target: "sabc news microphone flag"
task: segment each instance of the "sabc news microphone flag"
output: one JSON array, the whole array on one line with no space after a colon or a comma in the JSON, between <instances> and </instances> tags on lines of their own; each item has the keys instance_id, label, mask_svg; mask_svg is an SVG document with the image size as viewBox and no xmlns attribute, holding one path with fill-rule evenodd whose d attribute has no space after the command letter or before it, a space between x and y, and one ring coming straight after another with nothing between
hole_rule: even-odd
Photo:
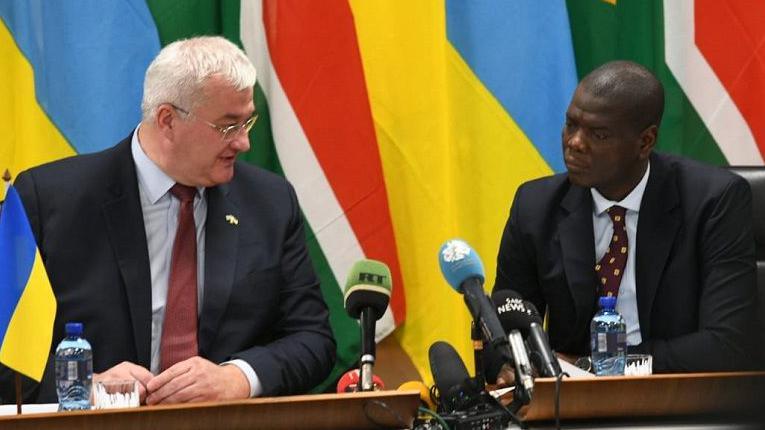
<instances>
[{"instance_id":1,"label":"sabc news microphone flag","mask_svg":"<svg viewBox=\"0 0 765 430\"><path fill-rule=\"evenodd\" d=\"M49 354L56 311L56 301L21 200L13 187L9 186L6 193L6 198L0 213L0 363L39 382L42 377Z\"/></svg>"}]
</instances>

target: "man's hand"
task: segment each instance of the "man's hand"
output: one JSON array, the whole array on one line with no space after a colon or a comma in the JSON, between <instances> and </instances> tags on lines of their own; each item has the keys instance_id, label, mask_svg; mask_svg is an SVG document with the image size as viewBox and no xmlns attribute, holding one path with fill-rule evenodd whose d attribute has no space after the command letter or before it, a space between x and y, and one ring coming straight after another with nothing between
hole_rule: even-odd
<instances>
[{"instance_id":1,"label":"man's hand","mask_svg":"<svg viewBox=\"0 0 765 430\"><path fill-rule=\"evenodd\" d=\"M225 365L221 366L197 356L177 363L146 383L149 394L145 402L149 405L206 401L239 399L248 398L250 393L249 382L243 372L236 365Z\"/></svg>"},{"instance_id":2,"label":"man's hand","mask_svg":"<svg viewBox=\"0 0 765 430\"><path fill-rule=\"evenodd\" d=\"M117 380L138 380L140 402L144 403L147 393L146 387L148 383L154 376L149 370L139 365L126 361L124 361L119 364L111 368L104 372L98 374L94 373L93 380L94 386L98 381Z\"/></svg>"},{"instance_id":3,"label":"man's hand","mask_svg":"<svg viewBox=\"0 0 765 430\"><path fill-rule=\"evenodd\" d=\"M496 379L496 387L501 388L510 387L515 385L515 370L514 366L507 363L505 363L501 368L499 373Z\"/></svg>"}]
</instances>

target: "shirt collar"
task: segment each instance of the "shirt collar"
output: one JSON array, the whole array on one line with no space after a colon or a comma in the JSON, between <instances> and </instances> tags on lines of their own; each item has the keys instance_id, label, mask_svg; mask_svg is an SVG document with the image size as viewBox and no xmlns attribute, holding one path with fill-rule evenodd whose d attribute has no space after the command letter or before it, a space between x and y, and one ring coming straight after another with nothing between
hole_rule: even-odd
<instances>
[{"instance_id":1,"label":"shirt collar","mask_svg":"<svg viewBox=\"0 0 765 430\"><path fill-rule=\"evenodd\" d=\"M140 123L134 131L131 142L131 148L133 157L136 167L138 178L151 204L155 204L161 198L166 194L175 183L175 181L161 170L145 153L140 143L139 136ZM199 197L204 196L205 187L197 187Z\"/></svg>"},{"instance_id":2,"label":"shirt collar","mask_svg":"<svg viewBox=\"0 0 765 430\"><path fill-rule=\"evenodd\" d=\"M603 214L609 207L616 205L620 206L635 212L639 212L639 210L646 186L650 171L650 163L649 163L641 180L629 194L625 198L620 201L611 201L603 196L594 188L590 188L590 189L594 204L593 209L596 216Z\"/></svg>"}]
</instances>

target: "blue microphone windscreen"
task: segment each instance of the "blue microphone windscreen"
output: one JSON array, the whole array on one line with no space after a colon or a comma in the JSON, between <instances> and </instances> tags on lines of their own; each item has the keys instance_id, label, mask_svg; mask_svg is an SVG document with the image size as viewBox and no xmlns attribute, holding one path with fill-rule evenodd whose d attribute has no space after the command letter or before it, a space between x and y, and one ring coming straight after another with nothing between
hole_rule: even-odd
<instances>
[{"instance_id":1,"label":"blue microphone windscreen","mask_svg":"<svg viewBox=\"0 0 765 430\"><path fill-rule=\"evenodd\" d=\"M452 239L443 244L439 252L439 264L442 273L449 285L458 292L462 293L461 286L464 281L471 278L478 278L483 282L485 278L483 265L479 256L467 243L459 239Z\"/></svg>"}]
</instances>

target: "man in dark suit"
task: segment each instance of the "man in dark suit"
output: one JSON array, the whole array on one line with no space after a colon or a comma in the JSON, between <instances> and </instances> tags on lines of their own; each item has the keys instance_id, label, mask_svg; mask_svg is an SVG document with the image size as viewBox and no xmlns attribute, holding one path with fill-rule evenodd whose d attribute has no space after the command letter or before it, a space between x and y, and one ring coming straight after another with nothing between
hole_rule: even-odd
<instances>
[{"instance_id":1,"label":"man in dark suit","mask_svg":"<svg viewBox=\"0 0 765 430\"><path fill-rule=\"evenodd\" d=\"M664 103L663 86L646 68L631 62L610 62L593 71L579 84L568 109L562 135L566 173L527 182L518 188L500 245L495 289L513 289L535 304L542 313L546 312L551 344L557 351L574 356L589 355L589 324L597 309L598 295L617 295L617 310L626 318L628 350L653 354L656 372L740 370L750 367L754 305L756 296L754 244L751 228L751 192L745 180L726 171L678 157L653 152Z\"/></svg>"},{"instance_id":2,"label":"man in dark suit","mask_svg":"<svg viewBox=\"0 0 765 430\"><path fill-rule=\"evenodd\" d=\"M306 249L301 214L293 187L279 176L234 160L237 154L249 149L248 133L257 117L253 101L255 69L241 50L221 37L200 37L173 43L164 48L148 68L145 81L142 122L133 134L109 150L59 161L21 173L15 183L26 208L58 302L53 339L62 339L64 323L81 320L94 351L94 379L138 379L142 398L149 404L240 398L305 392L323 380L334 365L335 345L322 295ZM44 380L35 394L38 401L55 401L51 358Z\"/></svg>"}]
</instances>

